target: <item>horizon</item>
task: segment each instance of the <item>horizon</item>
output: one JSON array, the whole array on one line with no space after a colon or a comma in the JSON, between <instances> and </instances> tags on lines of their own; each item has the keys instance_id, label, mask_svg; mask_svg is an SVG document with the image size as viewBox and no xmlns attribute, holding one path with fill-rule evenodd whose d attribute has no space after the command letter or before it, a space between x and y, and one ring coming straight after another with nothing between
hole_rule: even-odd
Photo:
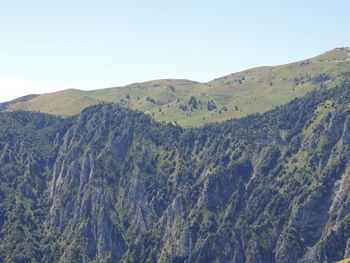
<instances>
[{"instance_id":1,"label":"horizon","mask_svg":"<svg viewBox=\"0 0 350 263\"><path fill-rule=\"evenodd\" d=\"M347 18L347 11L350 3L342 0L334 1L331 6L327 2L311 1L307 3L300 1L282 4L278 1L239 3L224 0L214 3L205 3L193 0L174 3L166 3L154 0L146 3L138 2L126 3L103 1L96 3L80 0L73 3L66 1L50 4L43 1L36 1L19 5L17 1L4 4L0 12L0 17L3 40L0 44L0 85L5 92L0 96L0 103L30 94L39 94L68 89L91 90L124 86L129 84L161 79L186 79L201 82L206 82L230 74L257 67L282 65L310 58L339 47L349 47L350 43L344 33L350 24Z\"/></svg>"},{"instance_id":2,"label":"horizon","mask_svg":"<svg viewBox=\"0 0 350 263\"><path fill-rule=\"evenodd\" d=\"M295 63L321 55L327 52L341 48L350 48L350 47L345 46L343 47L336 47L332 49L323 52L319 54L312 57L301 59L297 61L291 61L276 65L259 65L249 68L242 69L238 71L229 73L225 75L218 76L206 81L199 81L191 79L177 78L167 78L151 79L142 81L132 82L121 85L117 85L109 87L105 87L94 89L86 89L72 88L74 87L69 88L52 90L48 90L47 92L32 93L28 93L5 100L1 100L1 95L0 98L0 103L6 102L30 95L39 95L47 93L51 93L58 92L66 90L77 90L86 91L99 90L115 88L120 87L124 87L130 85L149 82L151 81L170 80L187 80L200 83L206 83L231 74L234 74L261 67L276 67L290 64L291 63ZM0 76L0 85L7 82L11 87L11 85L15 88L22 89L24 83L26 88L32 88L34 91L37 87L33 86L31 82L26 80L18 79L13 79Z\"/></svg>"}]
</instances>

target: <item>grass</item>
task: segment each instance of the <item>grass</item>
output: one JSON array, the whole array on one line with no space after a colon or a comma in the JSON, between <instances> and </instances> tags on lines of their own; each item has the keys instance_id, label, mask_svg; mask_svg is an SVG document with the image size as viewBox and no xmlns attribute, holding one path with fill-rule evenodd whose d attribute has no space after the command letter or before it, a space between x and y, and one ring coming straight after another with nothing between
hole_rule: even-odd
<instances>
[{"instance_id":1,"label":"grass","mask_svg":"<svg viewBox=\"0 0 350 263\"><path fill-rule=\"evenodd\" d=\"M319 89L321 85L326 88L334 87L346 79L346 72L350 72L350 49L344 48L330 51L311 59L274 67L259 67L228 75L206 83L201 83L187 80L165 79L132 84L127 86L103 89L93 91L67 90L41 95L25 102L18 102L10 105L9 110L18 109L32 111L37 111L66 116L76 114L86 107L102 102L115 102L130 108L140 110L149 114L157 121L174 122L186 127L191 126L200 126L206 123L216 121L222 121L232 118L236 118L259 112L264 112L278 106L286 103L296 97L302 96L312 90ZM188 104L190 96L195 96L201 103L199 108L191 110ZM216 110L208 111L207 106L209 100L216 104ZM330 78L325 80L317 80L322 74ZM180 109L181 105L189 107L186 111Z\"/></svg>"},{"instance_id":2,"label":"grass","mask_svg":"<svg viewBox=\"0 0 350 263\"><path fill-rule=\"evenodd\" d=\"M65 90L58 92L45 94L38 96L31 100L25 102L21 102L11 105L11 109L18 110L22 110L42 112L53 114L66 116L67 115L71 115L79 113L83 109L89 106L102 102L98 100L85 95L86 92L77 90Z\"/></svg>"}]
</instances>

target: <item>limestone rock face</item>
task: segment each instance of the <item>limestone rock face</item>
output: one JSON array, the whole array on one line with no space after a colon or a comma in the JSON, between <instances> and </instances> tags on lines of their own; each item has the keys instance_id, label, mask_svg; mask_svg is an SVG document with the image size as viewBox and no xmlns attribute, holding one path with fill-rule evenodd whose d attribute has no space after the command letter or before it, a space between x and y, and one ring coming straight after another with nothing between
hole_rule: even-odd
<instances>
[{"instance_id":1,"label":"limestone rock face","mask_svg":"<svg viewBox=\"0 0 350 263\"><path fill-rule=\"evenodd\" d=\"M15 112L0 113L0 262L169 262L296 263L330 263L350 256L350 111L350 92L348 86L316 92L264 114L193 129L184 129L175 125L156 123L145 115L110 104L93 106L75 117L65 119L37 113Z\"/></svg>"}]
</instances>

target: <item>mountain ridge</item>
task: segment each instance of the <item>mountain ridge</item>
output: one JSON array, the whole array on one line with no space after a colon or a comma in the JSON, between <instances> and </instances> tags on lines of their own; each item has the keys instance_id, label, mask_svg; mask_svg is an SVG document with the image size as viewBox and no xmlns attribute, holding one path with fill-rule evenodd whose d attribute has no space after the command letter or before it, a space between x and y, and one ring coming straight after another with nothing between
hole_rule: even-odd
<instances>
[{"instance_id":1,"label":"mountain ridge","mask_svg":"<svg viewBox=\"0 0 350 263\"><path fill-rule=\"evenodd\" d=\"M348 81L350 68L350 53L349 48L339 48L324 53L316 57L301 61L278 66L264 66L246 70L221 77L205 83L186 80L167 79L136 83L121 87L114 87L105 89L90 91L74 90L74 89L40 95L28 101L6 103L7 110L22 110L37 111L65 116L77 114L86 107L103 102L114 102L130 108L140 110L150 115L157 121L176 122L184 127L195 126L201 126L207 123L240 117L259 112L264 112L315 89L324 88L331 88L344 82Z\"/></svg>"}]
</instances>

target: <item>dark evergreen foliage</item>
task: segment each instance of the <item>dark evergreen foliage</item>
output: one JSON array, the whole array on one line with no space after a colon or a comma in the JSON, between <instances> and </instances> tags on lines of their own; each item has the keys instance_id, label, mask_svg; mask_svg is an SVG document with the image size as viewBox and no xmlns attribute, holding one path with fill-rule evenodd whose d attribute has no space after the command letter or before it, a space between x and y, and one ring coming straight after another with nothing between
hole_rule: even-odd
<instances>
[{"instance_id":1,"label":"dark evergreen foliage","mask_svg":"<svg viewBox=\"0 0 350 263\"><path fill-rule=\"evenodd\" d=\"M301 258L314 245L321 251L320 262L333 262L343 256L350 229L349 215L344 216L339 222L334 219L340 230L324 241L322 235L326 222L314 220L318 217L326 218L332 203L333 189L348 167L348 146L346 134L350 89L348 85L315 91L268 112L208 125L201 128L184 129L176 125L157 123L145 114L111 104L91 106L75 117L63 118L38 113L20 112L1 112L0 118L0 262L234 262L292 262ZM188 104L196 110L197 100L192 96ZM298 211L310 221L299 223ZM210 101L208 111L216 108Z\"/></svg>"}]
</instances>

